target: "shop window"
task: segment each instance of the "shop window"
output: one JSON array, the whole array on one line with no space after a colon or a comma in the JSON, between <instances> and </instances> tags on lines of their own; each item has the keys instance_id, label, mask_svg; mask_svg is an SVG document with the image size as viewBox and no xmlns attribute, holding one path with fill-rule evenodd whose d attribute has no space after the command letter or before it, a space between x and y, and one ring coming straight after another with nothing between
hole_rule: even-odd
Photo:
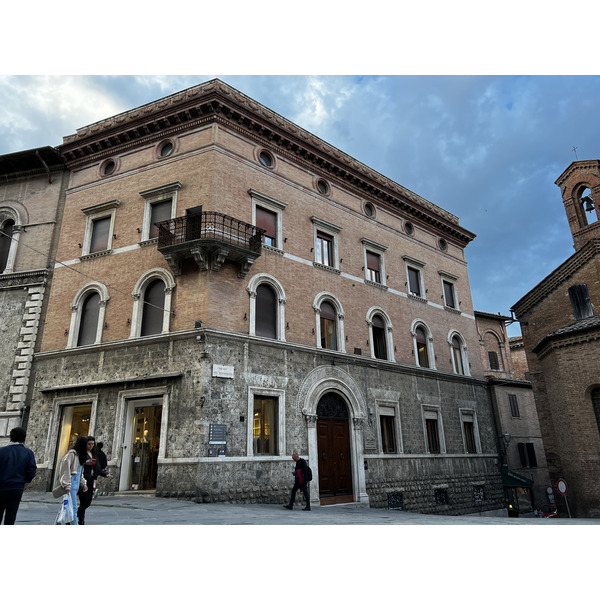
<instances>
[{"instance_id":1,"label":"shop window","mask_svg":"<svg viewBox=\"0 0 600 600\"><path fill-rule=\"evenodd\" d=\"M271 455L278 454L278 398L265 396L254 396L253 421L253 451L254 455Z\"/></svg>"},{"instance_id":2,"label":"shop window","mask_svg":"<svg viewBox=\"0 0 600 600\"><path fill-rule=\"evenodd\" d=\"M514 394L508 394L509 403L511 415L512 417L516 418L520 417L518 402L517 396Z\"/></svg>"}]
</instances>

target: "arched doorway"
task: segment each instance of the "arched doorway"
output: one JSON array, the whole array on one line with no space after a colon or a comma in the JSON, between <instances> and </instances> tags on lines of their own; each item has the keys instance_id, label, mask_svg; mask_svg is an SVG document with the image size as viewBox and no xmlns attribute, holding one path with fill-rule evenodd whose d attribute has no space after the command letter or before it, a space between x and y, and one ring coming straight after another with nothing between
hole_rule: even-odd
<instances>
[{"instance_id":1,"label":"arched doorway","mask_svg":"<svg viewBox=\"0 0 600 600\"><path fill-rule=\"evenodd\" d=\"M320 503L322 505L353 502L352 471L348 407L341 396L333 392L329 392L321 397L317 407L317 434L318 456L319 489Z\"/></svg>"}]
</instances>

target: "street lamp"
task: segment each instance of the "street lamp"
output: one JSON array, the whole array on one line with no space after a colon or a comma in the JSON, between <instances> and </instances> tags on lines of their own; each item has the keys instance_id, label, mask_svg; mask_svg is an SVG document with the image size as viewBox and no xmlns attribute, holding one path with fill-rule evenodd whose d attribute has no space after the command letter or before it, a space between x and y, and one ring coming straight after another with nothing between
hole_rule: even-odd
<instances>
[{"instance_id":1,"label":"street lamp","mask_svg":"<svg viewBox=\"0 0 600 600\"><path fill-rule=\"evenodd\" d=\"M499 436L503 441L504 446L504 450L503 455L504 461L503 466L508 466L508 447L511 440L511 434L507 432L500 436Z\"/></svg>"}]
</instances>

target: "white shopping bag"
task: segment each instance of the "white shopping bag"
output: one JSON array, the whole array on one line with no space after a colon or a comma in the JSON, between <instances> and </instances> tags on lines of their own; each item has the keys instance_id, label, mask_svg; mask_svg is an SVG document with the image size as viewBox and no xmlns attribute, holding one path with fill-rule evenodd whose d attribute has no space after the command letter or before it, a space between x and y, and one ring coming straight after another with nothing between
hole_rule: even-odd
<instances>
[{"instance_id":1,"label":"white shopping bag","mask_svg":"<svg viewBox=\"0 0 600 600\"><path fill-rule=\"evenodd\" d=\"M70 494L64 494L62 498L61 505L55 521L55 525L60 525L67 524L72 522L74 517L72 502Z\"/></svg>"}]
</instances>

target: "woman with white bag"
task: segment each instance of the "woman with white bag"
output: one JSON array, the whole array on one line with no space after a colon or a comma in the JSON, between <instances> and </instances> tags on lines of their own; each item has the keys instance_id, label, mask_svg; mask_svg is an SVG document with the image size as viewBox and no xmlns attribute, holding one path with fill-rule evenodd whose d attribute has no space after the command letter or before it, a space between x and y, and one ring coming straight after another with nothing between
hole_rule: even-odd
<instances>
[{"instance_id":1,"label":"woman with white bag","mask_svg":"<svg viewBox=\"0 0 600 600\"><path fill-rule=\"evenodd\" d=\"M75 443L73 448L69 450L60 463L58 480L60 485L63 489L64 494L68 495L72 510L73 520L68 524L77 525L77 494L79 490L82 472L84 464L92 464L92 460L88 458L87 449L87 437L81 435ZM87 486L84 478L83 481L83 491L87 491Z\"/></svg>"}]
</instances>

